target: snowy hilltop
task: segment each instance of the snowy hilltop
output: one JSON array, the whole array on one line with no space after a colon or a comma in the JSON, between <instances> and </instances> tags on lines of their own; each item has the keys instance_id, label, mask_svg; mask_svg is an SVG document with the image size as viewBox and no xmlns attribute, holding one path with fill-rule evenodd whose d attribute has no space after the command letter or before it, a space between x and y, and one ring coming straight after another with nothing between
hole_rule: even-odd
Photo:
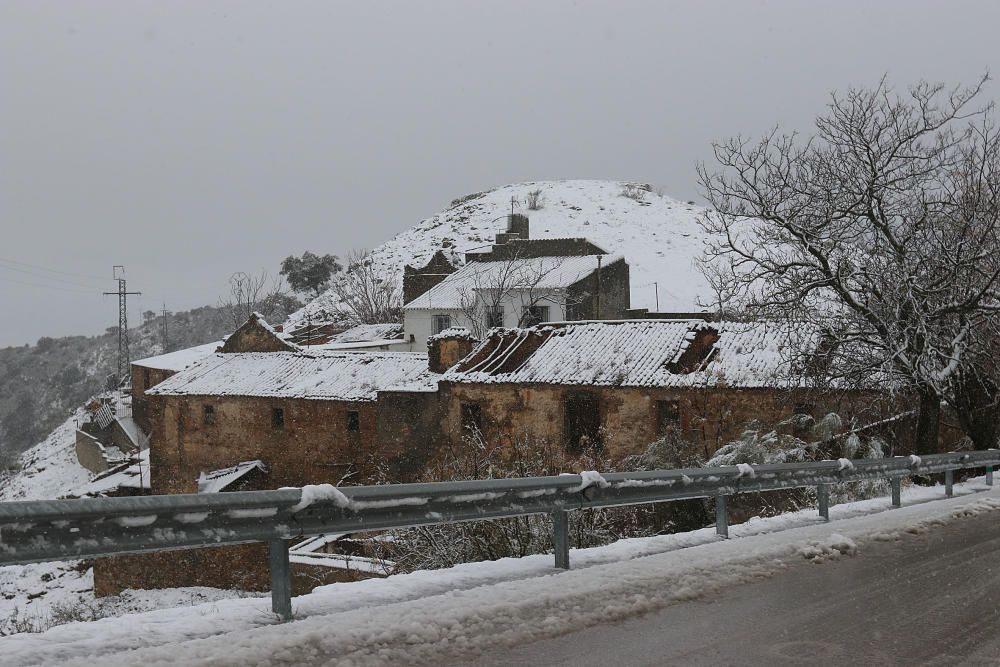
<instances>
[{"instance_id":1,"label":"snowy hilltop","mask_svg":"<svg viewBox=\"0 0 1000 667\"><path fill-rule=\"evenodd\" d=\"M514 199L515 212L529 215L531 238L586 237L610 253L624 255L631 268L631 307L657 309L657 291L660 311L699 311L698 301L711 302L711 292L695 261L702 253L704 235L696 220L705 209L664 196L640 184L598 180L567 180L518 183L460 197L441 212L417 224L372 250L371 259L379 275L393 277L401 284L404 265L423 266L438 249L460 262L464 252L492 244L496 233L503 230ZM338 298L329 290L289 318L292 326L310 318L317 321L338 310ZM540 191L538 209L530 206L531 193Z\"/></svg>"}]
</instances>

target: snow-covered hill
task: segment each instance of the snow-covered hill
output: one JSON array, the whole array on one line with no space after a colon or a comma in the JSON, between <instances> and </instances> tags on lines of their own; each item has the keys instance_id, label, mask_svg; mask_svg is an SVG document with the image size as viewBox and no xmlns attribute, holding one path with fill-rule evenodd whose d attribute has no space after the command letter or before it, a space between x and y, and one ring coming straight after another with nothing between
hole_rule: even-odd
<instances>
[{"instance_id":1,"label":"snow-covered hill","mask_svg":"<svg viewBox=\"0 0 1000 667\"><path fill-rule=\"evenodd\" d=\"M595 180L568 180L518 183L462 197L453 201L444 211L426 219L374 249L371 256L380 275L392 276L401 281L404 265L423 266L439 248L460 259L465 251L491 244L496 233L503 230L514 197L516 210L529 216L531 238L586 237L609 252L624 254L631 268L632 308L656 309L658 288L660 310L685 311L698 310L698 299L711 303L711 293L694 260L701 255L703 234L696 220L704 209L623 182ZM329 291L289 318L292 325L306 320L307 311L314 321L337 311L337 297ZM527 193L541 189L542 207L537 210L527 210ZM625 196L626 187L634 197Z\"/></svg>"},{"instance_id":2,"label":"snow-covered hill","mask_svg":"<svg viewBox=\"0 0 1000 667\"><path fill-rule=\"evenodd\" d=\"M75 434L77 422L82 420L83 409L81 408L51 433L45 440L21 454L20 461L23 467L16 473L0 481L0 501L53 499L73 493L88 482L93 475L79 464L75 451Z\"/></svg>"}]
</instances>

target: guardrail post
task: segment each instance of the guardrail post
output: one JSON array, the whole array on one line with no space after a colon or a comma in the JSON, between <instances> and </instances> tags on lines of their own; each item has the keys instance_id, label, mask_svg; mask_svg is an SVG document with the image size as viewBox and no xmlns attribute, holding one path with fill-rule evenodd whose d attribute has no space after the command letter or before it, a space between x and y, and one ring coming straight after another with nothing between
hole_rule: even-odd
<instances>
[{"instance_id":1,"label":"guardrail post","mask_svg":"<svg viewBox=\"0 0 1000 667\"><path fill-rule=\"evenodd\" d=\"M817 485L818 508L819 514L824 520L829 521L829 487L826 483Z\"/></svg>"},{"instance_id":2,"label":"guardrail post","mask_svg":"<svg viewBox=\"0 0 1000 667\"><path fill-rule=\"evenodd\" d=\"M724 538L728 538L728 516L726 502L726 498L724 495L716 496L716 526L717 534Z\"/></svg>"},{"instance_id":3,"label":"guardrail post","mask_svg":"<svg viewBox=\"0 0 1000 667\"><path fill-rule=\"evenodd\" d=\"M269 561L271 580L272 611L283 620L291 620L292 616L291 601L291 579L288 544L285 539L269 540Z\"/></svg>"},{"instance_id":4,"label":"guardrail post","mask_svg":"<svg viewBox=\"0 0 1000 667\"><path fill-rule=\"evenodd\" d=\"M985 481L986 485L991 486L993 485L993 466L987 466L986 468Z\"/></svg>"},{"instance_id":5,"label":"guardrail post","mask_svg":"<svg viewBox=\"0 0 1000 667\"><path fill-rule=\"evenodd\" d=\"M945 471L945 493L947 497L953 497L953 491L954 471L950 469Z\"/></svg>"},{"instance_id":6,"label":"guardrail post","mask_svg":"<svg viewBox=\"0 0 1000 667\"><path fill-rule=\"evenodd\" d=\"M891 503L893 507L901 507L901 479L898 477L890 478L891 494L892 499Z\"/></svg>"},{"instance_id":7,"label":"guardrail post","mask_svg":"<svg viewBox=\"0 0 1000 667\"><path fill-rule=\"evenodd\" d=\"M553 532L555 567L561 569L570 569L569 558L568 513L564 510L560 509L552 512Z\"/></svg>"}]
</instances>

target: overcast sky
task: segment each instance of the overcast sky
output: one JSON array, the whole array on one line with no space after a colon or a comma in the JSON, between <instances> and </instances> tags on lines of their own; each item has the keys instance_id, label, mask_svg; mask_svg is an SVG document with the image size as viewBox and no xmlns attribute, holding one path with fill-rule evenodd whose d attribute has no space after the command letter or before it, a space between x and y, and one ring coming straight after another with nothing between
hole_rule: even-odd
<instances>
[{"instance_id":1,"label":"overcast sky","mask_svg":"<svg viewBox=\"0 0 1000 667\"><path fill-rule=\"evenodd\" d=\"M884 73L902 85L920 79L967 82L987 69L1000 75L1000 2L776 2L587 2L545 1L453 2L138 0L1 0L0 22L0 345L23 344L44 335L93 334L117 323L117 303L99 293L112 288L112 264L125 264L129 287L144 292L130 303L130 321L165 302L172 311L217 302L233 271L277 270L281 257L306 250L339 254L374 245L439 210L457 196L514 181L567 178L634 179L652 183L678 199L699 199L693 164L707 158L710 141L737 133L759 135L776 123L806 130L832 90L873 83ZM1000 81L986 92L1000 98Z\"/></svg>"}]
</instances>

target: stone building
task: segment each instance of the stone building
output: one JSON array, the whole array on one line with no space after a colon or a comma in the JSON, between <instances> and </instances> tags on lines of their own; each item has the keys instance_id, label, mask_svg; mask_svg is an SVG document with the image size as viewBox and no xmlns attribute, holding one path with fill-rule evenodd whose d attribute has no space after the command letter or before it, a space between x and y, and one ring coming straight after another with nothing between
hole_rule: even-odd
<instances>
[{"instance_id":1,"label":"stone building","mask_svg":"<svg viewBox=\"0 0 1000 667\"><path fill-rule=\"evenodd\" d=\"M147 434L151 433L152 429L149 419L145 392L175 374L214 353L222 346L223 340L134 361L131 365L131 393L133 418L140 428Z\"/></svg>"},{"instance_id":2,"label":"stone building","mask_svg":"<svg viewBox=\"0 0 1000 667\"><path fill-rule=\"evenodd\" d=\"M561 323L516 330L496 330L443 375L440 385L443 436L454 444L473 428L488 437L531 437L565 445L571 451L579 451L587 443L599 443L612 458L637 453L673 428L692 449L688 454L706 459L720 446L738 437L748 422L754 419L772 425L793 414L836 412L844 418L864 424L880 418L879 405L871 397L849 392L822 392L809 386L797 369L780 327L741 323L713 323L703 320L636 320L616 322ZM441 350L463 343L434 341Z\"/></svg>"},{"instance_id":3,"label":"stone building","mask_svg":"<svg viewBox=\"0 0 1000 667\"><path fill-rule=\"evenodd\" d=\"M508 231L497 234L496 243L487 251L466 253L466 264L456 271L444 276L425 292L415 296L417 289L410 289L410 298L404 306L404 332L416 349L422 349L428 338L450 328L467 328L476 336L484 335L490 328L528 326L542 322L595 319L623 319L629 309L629 268L623 256L610 254L586 239L530 239L527 216L514 214L508 217Z\"/></svg>"},{"instance_id":4,"label":"stone building","mask_svg":"<svg viewBox=\"0 0 1000 667\"><path fill-rule=\"evenodd\" d=\"M153 493L196 493L200 474L257 459L267 468L267 485L271 488L317 483L334 483L349 477L352 483L373 483L384 478L402 481L411 477L428 447L424 440L431 433L436 405L436 377L428 371L426 355L402 352L345 352L314 349L303 350L282 339L261 320L254 318L228 338L221 349L144 391L153 449L151 458Z\"/></svg>"},{"instance_id":5,"label":"stone building","mask_svg":"<svg viewBox=\"0 0 1000 667\"><path fill-rule=\"evenodd\" d=\"M207 493L325 483L365 484L416 479L432 449L431 440L437 432L437 376L427 369L427 355L403 352L349 352L297 347L255 315L218 348L179 370L152 367L166 363L153 361L132 368L144 419L150 428L148 486L154 494ZM106 558L95 561L95 590L98 595L112 594L124 589L198 585L267 590L266 548L259 544ZM372 575L355 567L322 568L315 563L332 561L314 558L312 566L293 565L299 592L320 584ZM144 381L147 368L160 382L147 387Z\"/></svg>"}]
</instances>

